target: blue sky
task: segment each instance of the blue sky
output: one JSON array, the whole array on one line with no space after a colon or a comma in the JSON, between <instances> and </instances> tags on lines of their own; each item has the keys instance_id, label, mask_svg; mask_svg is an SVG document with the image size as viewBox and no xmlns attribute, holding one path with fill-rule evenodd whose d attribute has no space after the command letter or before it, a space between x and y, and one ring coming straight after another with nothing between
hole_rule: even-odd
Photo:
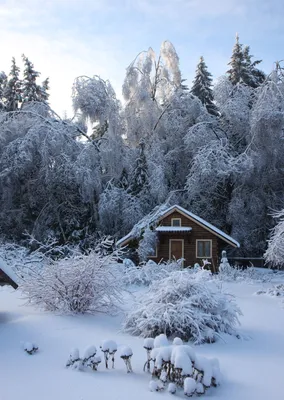
<instances>
[{"instance_id":1,"label":"blue sky","mask_svg":"<svg viewBox=\"0 0 284 400\"><path fill-rule=\"evenodd\" d=\"M108 78L121 98L121 88L126 68L139 52L151 46L157 53L162 41L169 40L173 43L179 55L183 77L191 83L199 56L203 55L210 71L215 78L225 73L235 39L235 33L239 33L241 43L250 45L252 53L258 58L263 59L262 68L266 73L272 70L274 61L284 59L284 29L283 25L284 5L283 0L226 0L48 0L0 0L1 70L9 71L12 56L16 56L19 65L22 52L29 57L42 74L42 80L49 75L51 87L51 105L61 116L65 110L71 115L71 90L74 77L81 75L100 75L104 80Z\"/></svg>"}]
</instances>

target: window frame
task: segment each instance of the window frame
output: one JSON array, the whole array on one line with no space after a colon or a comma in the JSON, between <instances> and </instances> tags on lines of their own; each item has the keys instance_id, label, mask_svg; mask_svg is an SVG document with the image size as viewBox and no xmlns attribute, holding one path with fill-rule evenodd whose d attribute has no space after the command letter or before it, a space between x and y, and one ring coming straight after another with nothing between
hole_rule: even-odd
<instances>
[{"instance_id":1,"label":"window frame","mask_svg":"<svg viewBox=\"0 0 284 400\"><path fill-rule=\"evenodd\" d=\"M196 239L196 258L201 259L212 258L212 239ZM210 256L202 255L203 256L198 255L198 243L200 242L209 242L210 244ZM204 248L203 249L204 251Z\"/></svg>"},{"instance_id":2,"label":"window frame","mask_svg":"<svg viewBox=\"0 0 284 400\"><path fill-rule=\"evenodd\" d=\"M181 227L181 218L171 218L171 226L177 227ZM174 226L173 221L179 221L179 225L175 225Z\"/></svg>"}]
</instances>

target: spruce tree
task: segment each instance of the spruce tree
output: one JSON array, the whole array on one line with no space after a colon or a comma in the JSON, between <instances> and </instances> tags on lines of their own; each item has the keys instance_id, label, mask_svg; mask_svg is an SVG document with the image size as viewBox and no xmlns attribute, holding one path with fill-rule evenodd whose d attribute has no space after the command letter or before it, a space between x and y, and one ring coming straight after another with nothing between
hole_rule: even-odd
<instances>
[{"instance_id":1,"label":"spruce tree","mask_svg":"<svg viewBox=\"0 0 284 400\"><path fill-rule=\"evenodd\" d=\"M213 99L212 84L212 76L210 72L208 72L206 64L202 55L196 69L196 74L191 91L192 94L199 98L202 103L207 109L210 114L217 116L219 115L217 108L213 102L214 98Z\"/></svg>"},{"instance_id":2,"label":"spruce tree","mask_svg":"<svg viewBox=\"0 0 284 400\"><path fill-rule=\"evenodd\" d=\"M147 190L148 186L148 178L147 163L145 154L144 149L144 143L140 143L140 154L135 163L136 164L133 173L133 177L130 183L130 188L129 188L132 195L137 195L141 193L143 191Z\"/></svg>"},{"instance_id":3,"label":"spruce tree","mask_svg":"<svg viewBox=\"0 0 284 400\"><path fill-rule=\"evenodd\" d=\"M266 77L266 76L263 71L262 71L255 67L263 61L261 60L257 60L252 62L253 55L250 54L250 48L249 46L245 46L243 51L244 57L244 58L248 72L247 77L248 75L248 79L245 83L254 88L258 87L259 85L263 83Z\"/></svg>"},{"instance_id":4,"label":"spruce tree","mask_svg":"<svg viewBox=\"0 0 284 400\"><path fill-rule=\"evenodd\" d=\"M257 60L252 63L252 57L249 46L245 46L243 49L243 45L239 43L239 37L237 34L236 38L236 42L233 48L233 52L231 57L231 61L227 64L231 67L227 72L229 79L234 86L238 83L243 83L254 88L258 87L265 79L265 75L263 72L256 68L256 65L260 64L262 60Z\"/></svg>"},{"instance_id":5,"label":"spruce tree","mask_svg":"<svg viewBox=\"0 0 284 400\"><path fill-rule=\"evenodd\" d=\"M18 109L22 99L21 96L21 81L19 78L20 69L16 64L15 58L13 56L12 61L12 65L8 80L5 89L4 88L5 107L7 111L14 111Z\"/></svg>"},{"instance_id":6,"label":"spruce tree","mask_svg":"<svg viewBox=\"0 0 284 400\"><path fill-rule=\"evenodd\" d=\"M39 101L40 101L44 103L48 104L49 94L48 92L49 88L49 78L46 78L42 83L42 87L41 85L40 90Z\"/></svg>"},{"instance_id":7,"label":"spruce tree","mask_svg":"<svg viewBox=\"0 0 284 400\"><path fill-rule=\"evenodd\" d=\"M39 72L35 71L33 63L24 55L22 57L23 59L25 68L23 73L24 77L22 85L22 99L23 103L34 101L41 101L42 91L42 90L41 86L36 83L36 79L40 76Z\"/></svg>"},{"instance_id":8,"label":"spruce tree","mask_svg":"<svg viewBox=\"0 0 284 400\"><path fill-rule=\"evenodd\" d=\"M230 68L227 72L229 79L232 83L234 86L238 83L244 82L247 78L247 65L245 60L244 57L242 46L243 45L239 43L239 37L240 36L236 35L236 42L233 48L232 56L231 57L231 61L227 64L231 67Z\"/></svg>"}]
</instances>

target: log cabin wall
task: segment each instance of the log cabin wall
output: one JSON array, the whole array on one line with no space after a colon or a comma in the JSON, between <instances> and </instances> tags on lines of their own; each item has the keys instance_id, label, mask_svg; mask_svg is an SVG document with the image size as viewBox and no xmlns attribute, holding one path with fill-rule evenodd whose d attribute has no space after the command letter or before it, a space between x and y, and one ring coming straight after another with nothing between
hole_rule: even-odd
<instances>
[{"instance_id":1,"label":"log cabin wall","mask_svg":"<svg viewBox=\"0 0 284 400\"><path fill-rule=\"evenodd\" d=\"M208 259L211 264L212 271L216 271L218 264L218 237L195 222L184 216L184 215L177 212L173 212L168 216L161 220L159 225L164 226L171 226L171 218L181 218L181 226L193 228L190 232L158 232L158 240L157 257L149 257L158 262L162 260L166 261L169 260L170 239L184 239L184 259L185 257L184 265L185 267L189 266L193 267L195 263L202 264L202 259L196 257L196 240L201 239L207 239L212 241L212 259Z\"/></svg>"}]
</instances>

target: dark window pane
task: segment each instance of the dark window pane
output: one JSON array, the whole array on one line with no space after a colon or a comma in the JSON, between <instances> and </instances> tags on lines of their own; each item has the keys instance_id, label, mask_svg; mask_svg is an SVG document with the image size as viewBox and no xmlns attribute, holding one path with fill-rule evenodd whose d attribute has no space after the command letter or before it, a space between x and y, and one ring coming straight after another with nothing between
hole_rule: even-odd
<instances>
[{"instance_id":1,"label":"dark window pane","mask_svg":"<svg viewBox=\"0 0 284 400\"><path fill-rule=\"evenodd\" d=\"M180 219L172 219L172 226L181 226L181 222Z\"/></svg>"}]
</instances>

